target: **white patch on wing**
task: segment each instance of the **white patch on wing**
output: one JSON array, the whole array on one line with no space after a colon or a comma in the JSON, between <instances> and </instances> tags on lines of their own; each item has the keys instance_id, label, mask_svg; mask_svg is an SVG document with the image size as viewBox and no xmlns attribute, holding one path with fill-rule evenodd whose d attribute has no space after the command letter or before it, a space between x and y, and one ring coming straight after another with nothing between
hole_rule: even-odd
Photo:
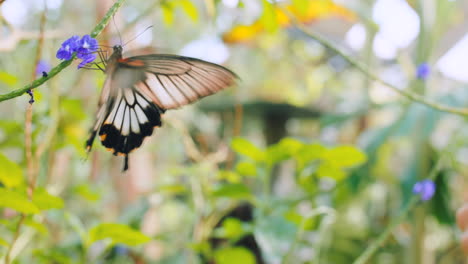
<instances>
[{"instance_id":1,"label":"white patch on wing","mask_svg":"<svg viewBox=\"0 0 468 264\"><path fill-rule=\"evenodd\" d=\"M125 107L125 103L120 102L115 118L113 122L114 126L119 130L121 129L121 126L124 114Z\"/></svg>"},{"instance_id":2,"label":"white patch on wing","mask_svg":"<svg viewBox=\"0 0 468 264\"><path fill-rule=\"evenodd\" d=\"M171 108L178 105L171 97L166 91L165 89L159 81L154 74L147 73L146 75L147 77L146 82L155 95L159 100L162 104L161 107L167 108Z\"/></svg>"},{"instance_id":3,"label":"white patch on wing","mask_svg":"<svg viewBox=\"0 0 468 264\"><path fill-rule=\"evenodd\" d=\"M140 106L144 108L146 108L146 105L147 107L149 103L140 95L138 94L136 94L137 101Z\"/></svg>"},{"instance_id":4,"label":"white patch on wing","mask_svg":"<svg viewBox=\"0 0 468 264\"><path fill-rule=\"evenodd\" d=\"M122 128L121 132L123 136L129 135L130 129L130 120L129 107L126 107L124 116Z\"/></svg>"},{"instance_id":5,"label":"white patch on wing","mask_svg":"<svg viewBox=\"0 0 468 264\"><path fill-rule=\"evenodd\" d=\"M135 100L134 93L131 88L126 88L124 92L125 98L127 102L129 105L133 105Z\"/></svg>"},{"instance_id":6,"label":"white patch on wing","mask_svg":"<svg viewBox=\"0 0 468 264\"><path fill-rule=\"evenodd\" d=\"M112 110L108 116L105 122L105 123L110 124L111 124L117 112L119 105L121 101L116 101L116 103L114 105Z\"/></svg>"},{"instance_id":7,"label":"white patch on wing","mask_svg":"<svg viewBox=\"0 0 468 264\"><path fill-rule=\"evenodd\" d=\"M130 109L131 128L132 131L136 134L138 134L140 131L140 129L137 117L134 110Z\"/></svg>"},{"instance_id":8,"label":"white patch on wing","mask_svg":"<svg viewBox=\"0 0 468 264\"><path fill-rule=\"evenodd\" d=\"M140 105L136 105L135 108L135 112L138 119L139 123L143 124L149 121L142 109L138 106Z\"/></svg>"}]
</instances>

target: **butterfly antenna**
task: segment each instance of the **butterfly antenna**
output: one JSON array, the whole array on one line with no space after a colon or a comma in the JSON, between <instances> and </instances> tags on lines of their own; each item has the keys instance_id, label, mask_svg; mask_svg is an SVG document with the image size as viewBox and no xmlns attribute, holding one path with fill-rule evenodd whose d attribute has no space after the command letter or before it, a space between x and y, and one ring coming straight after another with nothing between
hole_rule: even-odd
<instances>
[{"instance_id":1,"label":"butterfly antenna","mask_svg":"<svg viewBox=\"0 0 468 264\"><path fill-rule=\"evenodd\" d=\"M142 32L138 34L134 37L122 45L122 47L123 47L140 36L144 33L149 29L153 27L153 25L149 26L142 31Z\"/></svg>"},{"instance_id":2,"label":"butterfly antenna","mask_svg":"<svg viewBox=\"0 0 468 264\"><path fill-rule=\"evenodd\" d=\"M115 21L115 15L112 16L114 25L118 34L121 46L122 46L122 39L121 34L119 30Z\"/></svg>"}]
</instances>

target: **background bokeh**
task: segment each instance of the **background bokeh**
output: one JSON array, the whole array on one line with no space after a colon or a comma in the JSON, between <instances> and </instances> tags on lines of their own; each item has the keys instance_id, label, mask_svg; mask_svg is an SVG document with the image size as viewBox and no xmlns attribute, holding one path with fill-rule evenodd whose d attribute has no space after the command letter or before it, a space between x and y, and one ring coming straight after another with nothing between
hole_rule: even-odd
<instances>
[{"instance_id":1,"label":"background bokeh","mask_svg":"<svg viewBox=\"0 0 468 264\"><path fill-rule=\"evenodd\" d=\"M385 232L390 232L387 240L379 245L368 263L465 263L458 241L460 233L454 222L455 211L468 197L468 126L463 115L440 111L402 96L374 79L374 75L397 88L419 95L431 102L462 109L468 102L468 1L462 0L283 0L127 0L97 39L104 48L124 43L124 54L172 53L199 58L227 66L240 77L237 85L194 104L166 112L162 125L130 157L130 170L122 174L123 158L111 155L96 141L93 151L87 155L84 145L95 115L99 93L105 78L103 72L77 69L77 61L34 91L35 102L30 107L28 94L0 102L0 255L6 263L142 263L352 263ZM72 36L89 34L115 1L108 0L0 0L0 94L22 87L42 75L35 70L39 62L46 72L60 62L55 55L62 42ZM405 207L414 199L413 184L432 175L437 193L428 201L418 201L406 212ZM313 33L328 39L335 47L327 47L313 38ZM366 65L370 72L361 72L352 62ZM338 50L348 55L351 61L339 54Z\"/></svg>"}]
</instances>

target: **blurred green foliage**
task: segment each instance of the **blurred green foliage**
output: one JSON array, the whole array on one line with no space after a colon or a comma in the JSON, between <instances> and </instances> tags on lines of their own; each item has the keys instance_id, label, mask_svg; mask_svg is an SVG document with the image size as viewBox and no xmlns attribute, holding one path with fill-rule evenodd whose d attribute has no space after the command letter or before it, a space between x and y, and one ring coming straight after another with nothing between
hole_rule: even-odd
<instances>
[{"instance_id":1,"label":"blurred green foliage","mask_svg":"<svg viewBox=\"0 0 468 264\"><path fill-rule=\"evenodd\" d=\"M25 149L25 114L29 98L25 96L0 103L0 256L3 262L9 253L10 263L292 263L351 263L388 227L414 195L411 190L414 183L428 176L440 158L444 161L444 168L437 172L435 197L427 203L420 203L375 254L369 263L422 263L426 260L436 263L462 263L454 220L454 211L466 195L466 119L394 97L328 50L298 31L282 12L286 9L304 23L322 25L317 28L332 39L343 39L345 31L360 21L367 31L366 48L353 54L376 72L405 79L405 89L432 97L449 106L463 107L467 102L466 84L451 81L438 74L432 74L427 82L414 79L414 65L437 60L435 47L442 34L461 21L457 1L427 1L435 4L433 31L422 22L422 32L413 46L400 51L396 59L380 61L369 53L376 29L370 11L375 1L356 1L355 5L341 6L329 0L253 1L176 0L146 1L128 0L115 18L119 33L112 27L97 39L104 45L116 44L121 33L124 42L138 35L149 25L155 25L147 39L162 53L177 53L192 44L208 39L206 54L217 51L211 39L227 50L229 59L223 63L242 78L238 86L176 111L168 111L163 120L164 125L131 156L130 173L121 175L121 161L95 142L93 153L87 154L84 148L87 132L93 121L99 93L105 77L101 72L76 71L73 65L34 91L35 99L32 116L32 157L38 186L32 186ZM56 64L55 53L63 39L94 26L94 15L107 11L102 1L73 1L48 10L46 30L53 32L44 39L41 56ZM15 49L0 53L0 93L6 93L28 82L38 41L34 38L17 42ZM24 28L37 29L41 11L38 6L24 22ZM426 15L419 1L406 1L422 19ZM10 26L1 16L0 29L7 33ZM128 44L128 48L142 48L138 38ZM59 37L51 34L59 28Z\"/></svg>"}]
</instances>

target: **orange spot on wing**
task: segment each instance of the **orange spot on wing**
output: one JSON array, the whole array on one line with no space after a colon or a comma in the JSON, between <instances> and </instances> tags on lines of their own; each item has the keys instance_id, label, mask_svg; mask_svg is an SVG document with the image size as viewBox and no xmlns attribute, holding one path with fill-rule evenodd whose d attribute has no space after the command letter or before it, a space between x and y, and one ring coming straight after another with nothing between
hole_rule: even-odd
<instances>
[{"instance_id":1,"label":"orange spot on wing","mask_svg":"<svg viewBox=\"0 0 468 264\"><path fill-rule=\"evenodd\" d=\"M105 141L105 140L107 136L107 134L102 134L101 136L100 134L100 139L101 141Z\"/></svg>"},{"instance_id":2,"label":"orange spot on wing","mask_svg":"<svg viewBox=\"0 0 468 264\"><path fill-rule=\"evenodd\" d=\"M144 61L140 60L131 60L127 58L125 59L121 58L123 59L118 59L118 62L124 64L131 66L137 67L141 67L146 65L145 64Z\"/></svg>"}]
</instances>

